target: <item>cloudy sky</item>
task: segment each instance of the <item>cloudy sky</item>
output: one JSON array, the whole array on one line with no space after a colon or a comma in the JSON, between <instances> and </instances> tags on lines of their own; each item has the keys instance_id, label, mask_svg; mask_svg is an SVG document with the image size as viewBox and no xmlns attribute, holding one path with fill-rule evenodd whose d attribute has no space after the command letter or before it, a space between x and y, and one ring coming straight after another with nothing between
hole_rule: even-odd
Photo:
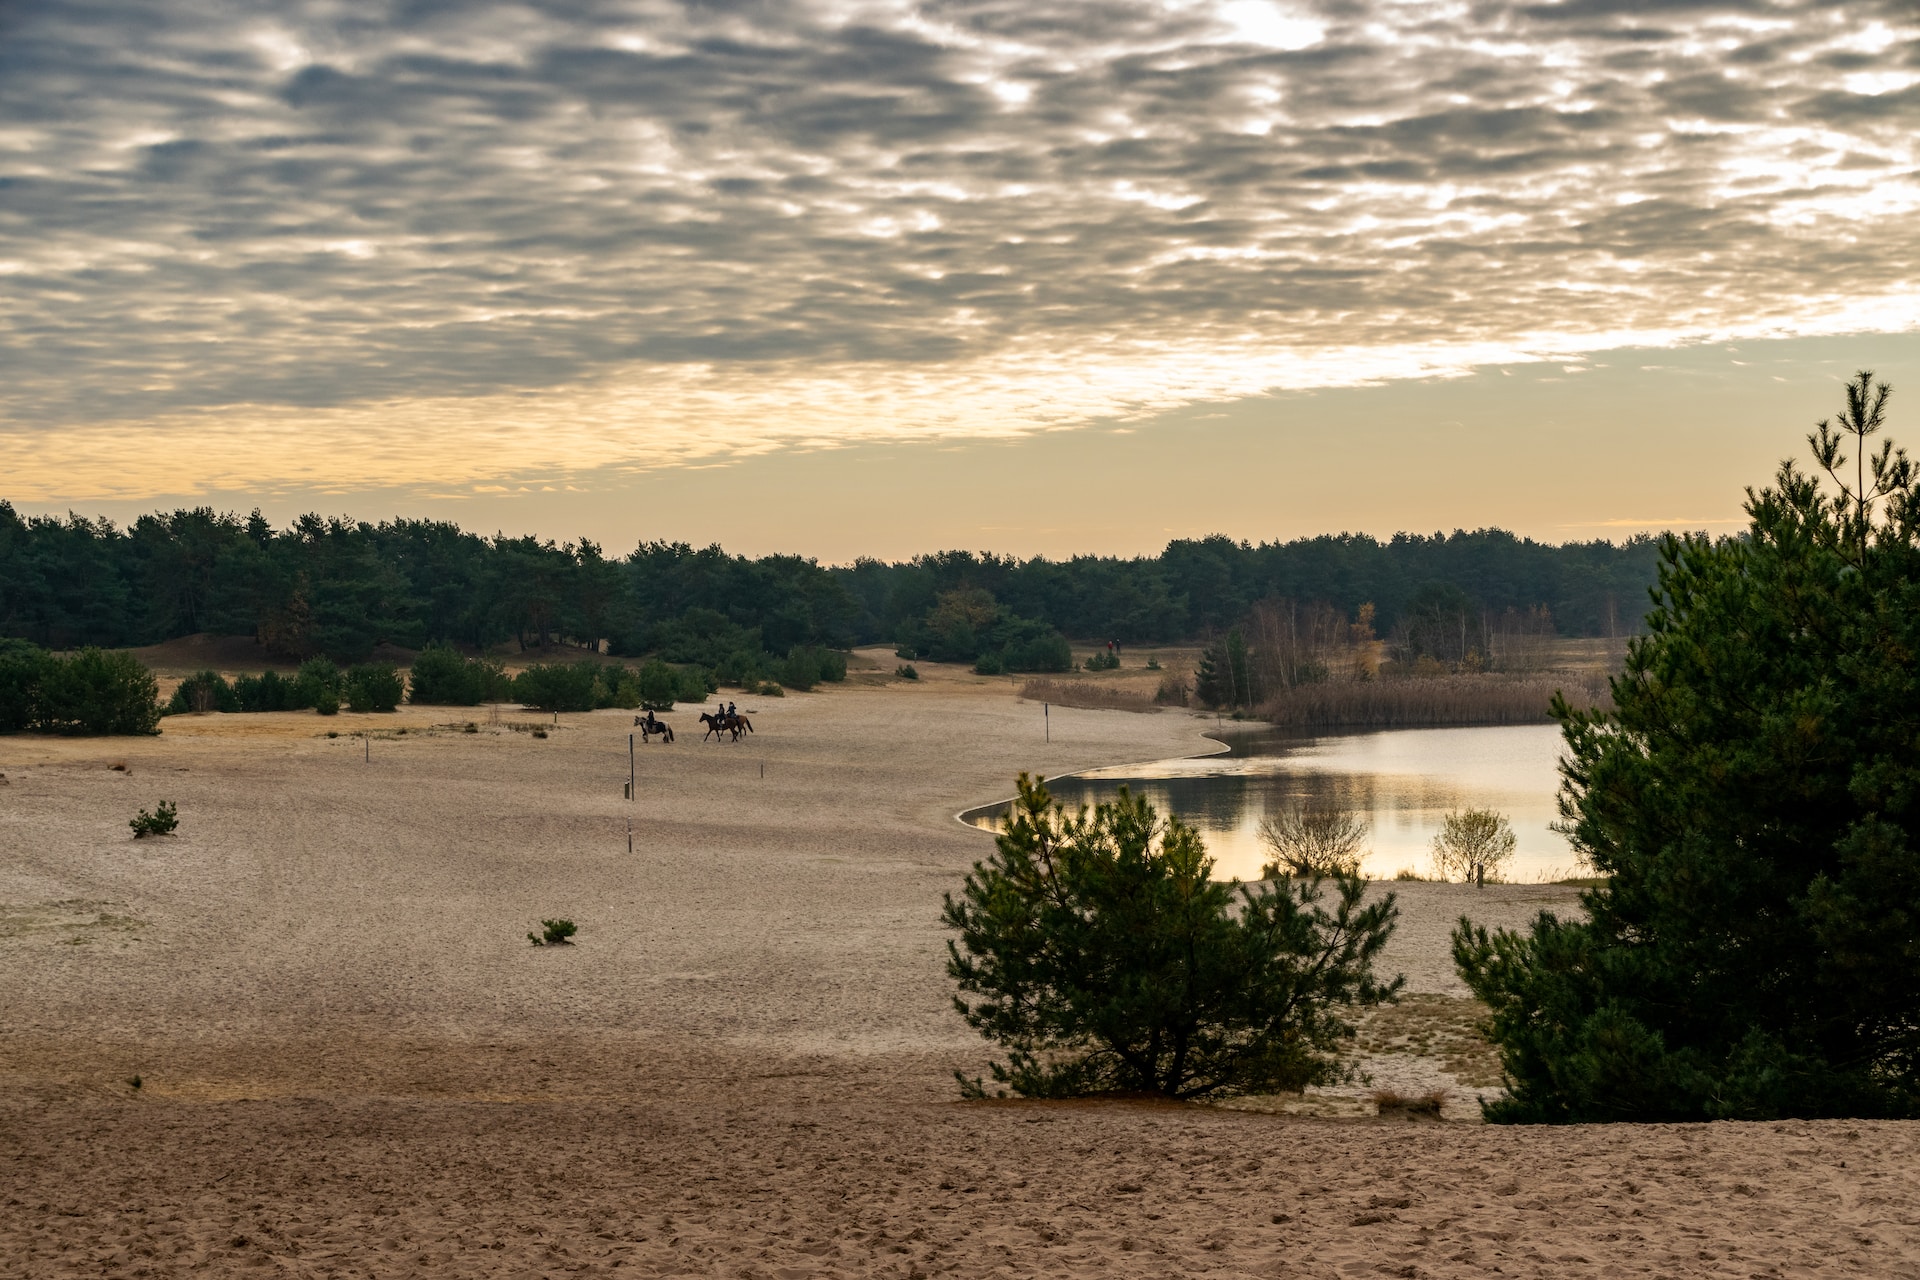
<instances>
[{"instance_id":1,"label":"cloudy sky","mask_svg":"<svg viewBox=\"0 0 1920 1280\"><path fill-rule=\"evenodd\" d=\"M23 509L133 511L165 500L433 515L562 535L706 537L833 556L957 541L1018 551L1131 550L1211 527L1259 538L1326 528L1504 524L1558 539L1651 522L1718 520L1836 397L1837 378L1870 358L1892 376L1920 366L1920 9L1912 0L1563 0L1559 3L975 0L554 1L12 2L0 9L0 491Z\"/></svg>"}]
</instances>

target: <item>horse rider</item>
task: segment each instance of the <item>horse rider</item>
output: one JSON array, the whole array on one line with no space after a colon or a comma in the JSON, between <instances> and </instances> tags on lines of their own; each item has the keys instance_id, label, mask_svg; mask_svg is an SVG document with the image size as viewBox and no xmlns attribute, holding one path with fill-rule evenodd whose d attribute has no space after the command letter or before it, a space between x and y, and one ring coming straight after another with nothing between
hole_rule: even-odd
<instances>
[{"instance_id":1,"label":"horse rider","mask_svg":"<svg viewBox=\"0 0 1920 1280\"><path fill-rule=\"evenodd\" d=\"M726 715L729 720L736 720L738 717L735 703L729 701L725 710Z\"/></svg>"}]
</instances>

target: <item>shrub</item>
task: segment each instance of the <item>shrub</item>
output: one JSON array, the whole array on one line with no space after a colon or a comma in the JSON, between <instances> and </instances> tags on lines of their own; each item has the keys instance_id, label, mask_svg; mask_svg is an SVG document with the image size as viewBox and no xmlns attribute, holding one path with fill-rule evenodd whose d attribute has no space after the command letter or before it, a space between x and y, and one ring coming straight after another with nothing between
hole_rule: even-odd
<instances>
[{"instance_id":1,"label":"shrub","mask_svg":"<svg viewBox=\"0 0 1920 1280\"><path fill-rule=\"evenodd\" d=\"M1163 677L1154 696L1154 700L1157 704L1187 706L1190 694L1190 685L1185 677L1170 673Z\"/></svg>"},{"instance_id":2,"label":"shrub","mask_svg":"<svg viewBox=\"0 0 1920 1280\"><path fill-rule=\"evenodd\" d=\"M1364 881L1339 879L1332 911L1321 904L1323 881L1276 883L1253 888L1210 880L1212 864L1196 831L1172 816L1162 825L1149 805L1122 788L1114 801L1075 816L1054 804L1043 785L1023 775L995 854L973 867L958 896L946 895L942 919L960 936L949 944L948 971L962 993L954 1002L963 1019L1009 1054L990 1066L996 1083L1028 1097L1146 1091L1180 1099L1290 1090L1347 1077L1334 1051L1354 1030L1335 1010L1392 1000L1402 984L1377 982L1371 969L1398 916L1392 894L1363 908ZM961 1076L963 1091L978 1096L985 1086Z\"/></svg>"},{"instance_id":3,"label":"shrub","mask_svg":"<svg viewBox=\"0 0 1920 1280\"><path fill-rule=\"evenodd\" d=\"M178 825L176 806L169 802L161 801L153 812L142 809L129 823L135 839L149 836L173 834Z\"/></svg>"},{"instance_id":4,"label":"shrub","mask_svg":"<svg viewBox=\"0 0 1920 1280\"><path fill-rule=\"evenodd\" d=\"M550 713L590 711L596 706L598 680L596 664L589 662L570 664L536 664L522 671L513 681L513 697L525 706Z\"/></svg>"},{"instance_id":5,"label":"shrub","mask_svg":"<svg viewBox=\"0 0 1920 1280\"><path fill-rule=\"evenodd\" d=\"M157 698L157 685L151 673L132 654L88 648L66 659L53 658L43 669L36 700L35 727L54 733L96 735L155 734L162 711Z\"/></svg>"},{"instance_id":6,"label":"shrub","mask_svg":"<svg viewBox=\"0 0 1920 1280\"><path fill-rule=\"evenodd\" d=\"M484 702L503 700L509 695L508 682L497 661L483 658L468 659L450 646L430 645L416 656L409 674L409 701L414 704L460 706L473 706Z\"/></svg>"},{"instance_id":7,"label":"shrub","mask_svg":"<svg viewBox=\"0 0 1920 1280\"><path fill-rule=\"evenodd\" d=\"M1071 648L1064 636L1039 624L1028 624L1023 634L1012 637L1000 652L1004 670L1011 672L1056 673L1070 671L1075 667Z\"/></svg>"},{"instance_id":8,"label":"shrub","mask_svg":"<svg viewBox=\"0 0 1920 1280\"><path fill-rule=\"evenodd\" d=\"M606 665L598 668L595 675L595 707L632 709L640 706L642 701L642 687L638 675L623 665Z\"/></svg>"},{"instance_id":9,"label":"shrub","mask_svg":"<svg viewBox=\"0 0 1920 1280\"><path fill-rule=\"evenodd\" d=\"M1368 822L1352 810L1333 805L1311 803L1290 808L1263 819L1258 827L1260 839L1275 855L1261 871L1266 878L1357 877L1370 829Z\"/></svg>"},{"instance_id":10,"label":"shrub","mask_svg":"<svg viewBox=\"0 0 1920 1280\"><path fill-rule=\"evenodd\" d=\"M846 655L818 646L795 646L778 666L776 673L779 683L788 688L804 691L811 689L816 683L844 681L846 673Z\"/></svg>"},{"instance_id":11,"label":"shrub","mask_svg":"<svg viewBox=\"0 0 1920 1280\"><path fill-rule=\"evenodd\" d=\"M233 713L241 710L241 703L234 688L216 672L207 669L187 677L176 688L165 709L166 715L213 712Z\"/></svg>"},{"instance_id":12,"label":"shrub","mask_svg":"<svg viewBox=\"0 0 1920 1280\"><path fill-rule=\"evenodd\" d=\"M344 684L348 708L357 713L395 711L406 692L404 679L393 665L384 663L358 664L346 672Z\"/></svg>"},{"instance_id":13,"label":"shrub","mask_svg":"<svg viewBox=\"0 0 1920 1280\"><path fill-rule=\"evenodd\" d=\"M1813 439L1816 461L1839 485L1836 494L1786 461L1772 486L1747 496L1748 529L1738 537L1665 539L1648 634L1631 643L1611 713L1555 707L1565 735L1562 804L1571 841L1605 881L1583 893L1585 920L1540 915L1525 933L1458 927L1454 957L1470 988L1491 1007L1490 1036L1500 1050L1508 1093L1486 1107L1488 1119L1523 1122L1920 1115L1920 955L1913 923L1920 915L1920 763L1912 714L1920 699L1920 503L1905 454L1866 448L1883 415L1883 395L1864 373L1848 388L1842 427L1863 456L1845 460L1827 423Z\"/></svg>"},{"instance_id":14,"label":"shrub","mask_svg":"<svg viewBox=\"0 0 1920 1280\"><path fill-rule=\"evenodd\" d=\"M531 931L526 935L533 946L548 946L571 945L571 938L578 931L575 923L567 919L544 919L541 923L541 931L537 933Z\"/></svg>"},{"instance_id":15,"label":"shrub","mask_svg":"<svg viewBox=\"0 0 1920 1280\"><path fill-rule=\"evenodd\" d=\"M39 689L47 669L56 659L38 647L22 640L0 639L0 732L13 733L33 727L36 723Z\"/></svg>"},{"instance_id":16,"label":"shrub","mask_svg":"<svg viewBox=\"0 0 1920 1280\"><path fill-rule=\"evenodd\" d=\"M678 699L679 679L677 672L662 660L654 659L647 662L641 669L638 677L641 709L656 712L670 711Z\"/></svg>"},{"instance_id":17,"label":"shrub","mask_svg":"<svg viewBox=\"0 0 1920 1280\"><path fill-rule=\"evenodd\" d=\"M316 656L302 663L294 678L290 701L293 708L313 708L322 715L332 715L337 713L341 701L343 678L341 671L330 659Z\"/></svg>"},{"instance_id":18,"label":"shrub","mask_svg":"<svg viewBox=\"0 0 1920 1280\"><path fill-rule=\"evenodd\" d=\"M1116 670L1120 668L1121 664L1118 654L1110 650L1100 650L1089 656L1085 663L1085 669L1091 672L1095 671Z\"/></svg>"},{"instance_id":19,"label":"shrub","mask_svg":"<svg viewBox=\"0 0 1920 1280\"><path fill-rule=\"evenodd\" d=\"M240 711L253 713L282 711L293 709L295 705L294 685L270 669L258 677L243 674L233 681L233 693Z\"/></svg>"},{"instance_id":20,"label":"shrub","mask_svg":"<svg viewBox=\"0 0 1920 1280\"><path fill-rule=\"evenodd\" d=\"M679 701L700 702L709 694L718 690L719 684L713 673L704 667L695 665L679 668Z\"/></svg>"},{"instance_id":21,"label":"shrub","mask_svg":"<svg viewBox=\"0 0 1920 1280\"><path fill-rule=\"evenodd\" d=\"M1470 808L1446 814L1441 831L1433 837L1432 858L1436 876L1442 880L1483 884L1489 880L1498 880L1505 865L1513 857L1517 841L1507 817L1491 810Z\"/></svg>"},{"instance_id":22,"label":"shrub","mask_svg":"<svg viewBox=\"0 0 1920 1280\"><path fill-rule=\"evenodd\" d=\"M975 663L973 669L978 674L993 676L1005 674L1006 670L1006 664L1002 654L995 652L991 652L982 655Z\"/></svg>"},{"instance_id":23,"label":"shrub","mask_svg":"<svg viewBox=\"0 0 1920 1280\"><path fill-rule=\"evenodd\" d=\"M915 681L919 680L919 674L914 666L910 664L904 664L897 667L895 673L896 677L910 681Z\"/></svg>"}]
</instances>

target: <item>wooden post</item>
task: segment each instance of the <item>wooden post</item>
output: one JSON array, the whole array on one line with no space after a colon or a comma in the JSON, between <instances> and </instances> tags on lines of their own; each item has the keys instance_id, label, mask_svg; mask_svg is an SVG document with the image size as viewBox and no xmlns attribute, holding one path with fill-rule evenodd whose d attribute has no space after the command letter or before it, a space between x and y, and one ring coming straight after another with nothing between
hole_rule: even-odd
<instances>
[{"instance_id":1,"label":"wooden post","mask_svg":"<svg viewBox=\"0 0 1920 1280\"><path fill-rule=\"evenodd\" d=\"M1045 723L1046 740L1050 745L1050 703L1043 703L1043 719Z\"/></svg>"},{"instance_id":2,"label":"wooden post","mask_svg":"<svg viewBox=\"0 0 1920 1280\"><path fill-rule=\"evenodd\" d=\"M627 798L631 801L634 797L636 779L634 757L634 734L630 733L629 738L629 763L630 767L629 774L628 793Z\"/></svg>"}]
</instances>

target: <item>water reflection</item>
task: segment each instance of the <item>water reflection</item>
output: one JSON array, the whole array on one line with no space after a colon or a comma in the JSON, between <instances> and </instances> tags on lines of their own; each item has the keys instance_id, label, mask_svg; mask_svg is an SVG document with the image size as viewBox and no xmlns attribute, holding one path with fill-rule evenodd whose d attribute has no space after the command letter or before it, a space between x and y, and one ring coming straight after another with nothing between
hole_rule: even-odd
<instances>
[{"instance_id":1,"label":"water reflection","mask_svg":"<svg viewBox=\"0 0 1920 1280\"><path fill-rule=\"evenodd\" d=\"M1307 801L1333 801L1361 812L1371 823L1371 851L1362 865L1368 875L1387 878L1402 867L1429 873L1431 841L1449 809L1470 806L1496 809L1510 818L1519 843L1508 877L1523 882L1577 873L1576 857L1564 837L1553 830L1561 737L1556 725L1409 730L1313 738L1258 732L1221 736L1231 749L1228 754L1098 770L1048 783L1054 794L1071 806L1107 799L1123 781L1162 812L1177 812L1203 832L1220 877L1256 878L1267 855L1256 830L1265 815ZM1005 814L1004 803L961 815L974 825L997 830Z\"/></svg>"}]
</instances>

